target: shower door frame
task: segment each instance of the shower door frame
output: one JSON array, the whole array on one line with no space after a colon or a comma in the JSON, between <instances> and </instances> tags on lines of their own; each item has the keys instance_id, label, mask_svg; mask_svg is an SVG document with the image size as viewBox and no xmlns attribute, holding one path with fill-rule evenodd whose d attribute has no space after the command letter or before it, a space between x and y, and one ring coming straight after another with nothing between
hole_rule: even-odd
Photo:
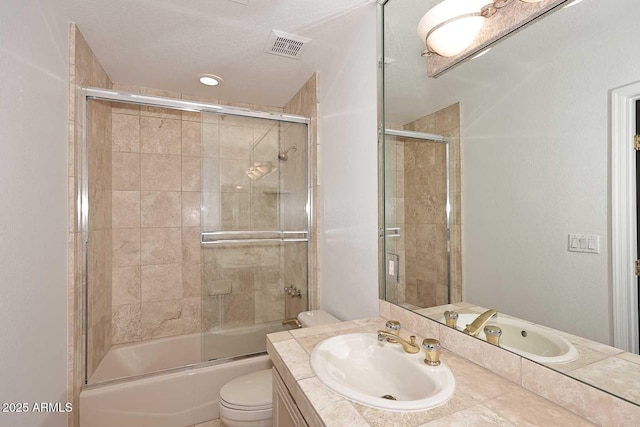
<instances>
[{"instance_id":1,"label":"shower door frame","mask_svg":"<svg viewBox=\"0 0 640 427\"><path fill-rule=\"evenodd\" d=\"M398 230L396 234L392 234L393 228L388 228L386 221L387 217L386 212L387 189L385 175L387 163L384 154L386 151L386 135L395 137L412 139L425 142L439 143L445 145L445 164L446 194L445 211L446 233L447 275L448 305L452 302L454 297L451 281L452 277L451 242L451 213L452 211L450 179L450 142L451 138L441 135L415 131L399 130L387 128L381 122L380 135L382 146L381 151L383 156L378 160L382 163L380 179L382 183L381 187L381 210L380 215L382 224L380 232L380 237L382 240L382 267L379 275L380 279L381 298L387 300L388 276L388 266L386 261L387 247L387 238L397 236L405 232ZM404 259L399 262L406 262ZM399 267L396 273L399 274Z\"/></svg>"},{"instance_id":2,"label":"shower door frame","mask_svg":"<svg viewBox=\"0 0 640 427\"><path fill-rule=\"evenodd\" d=\"M80 213L79 224L82 235L82 274L79 300L83 303L79 305L81 322L82 372L83 388L89 388L151 376L204 366L213 365L260 354L235 357L223 360L203 361L197 363L145 374L127 377L96 384L88 385L88 301L87 297L88 285L88 252L89 234L88 225L89 211L88 152L89 100L117 102L152 107L166 108L183 111L227 115L270 120L281 122L305 124L307 131L306 188L307 192L306 209L307 224L306 229L307 255L307 307L309 307L311 291L309 287L310 275L313 270L311 251L317 251L313 234L315 223L315 206L313 182L316 155L312 155L311 119L307 117L284 113L257 111L246 108L217 104L184 100L166 97L152 96L93 87L84 87L79 90L82 109L82 172L81 187L76 196L76 203ZM289 239L283 238L282 241L303 241L303 239Z\"/></svg>"}]
</instances>

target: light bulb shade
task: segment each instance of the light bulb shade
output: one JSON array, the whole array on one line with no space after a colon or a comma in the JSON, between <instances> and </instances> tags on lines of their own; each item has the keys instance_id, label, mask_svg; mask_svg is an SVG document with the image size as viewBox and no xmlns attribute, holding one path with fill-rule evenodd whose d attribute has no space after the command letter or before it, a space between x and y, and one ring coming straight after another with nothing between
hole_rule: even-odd
<instances>
[{"instance_id":1,"label":"light bulb shade","mask_svg":"<svg viewBox=\"0 0 640 427\"><path fill-rule=\"evenodd\" d=\"M429 50L445 57L452 57L462 52L470 46L481 31L485 18L480 15L481 9L487 4L487 0L445 0L434 7L425 14L420 21L417 28L418 34Z\"/></svg>"}]
</instances>

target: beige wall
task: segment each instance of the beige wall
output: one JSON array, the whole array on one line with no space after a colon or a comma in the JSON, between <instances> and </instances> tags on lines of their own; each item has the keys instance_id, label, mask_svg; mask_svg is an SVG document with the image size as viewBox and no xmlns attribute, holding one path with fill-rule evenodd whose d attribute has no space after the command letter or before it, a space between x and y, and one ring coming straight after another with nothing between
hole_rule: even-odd
<instances>
[{"instance_id":1,"label":"beige wall","mask_svg":"<svg viewBox=\"0 0 640 427\"><path fill-rule=\"evenodd\" d=\"M203 231L277 230L279 226L279 170L255 180L248 178L247 171L257 163L278 167L277 157L281 132L278 123L267 120L240 117L205 114L203 118L203 188L205 192L202 205L203 219ZM282 278L279 266L280 260L280 248L276 245L233 244L229 245L206 245L202 247L204 329L223 328L266 322L282 319L284 313L283 306ZM249 108L256 110L268 110L280 112L279 108L254 105Z\"/></svg>"},{"instance_id":2,"label":"beige wall","mask_svg":"<svg viewBox=\"0 0 640 427\"><path fill-rule=\"evenodd\" d=\"M311 192L313 201L312 220L309 225L310 241L307 247L310 267L308 272L304 248L302 244L289 244L284 248L283 261L284 280L285 286L294 286L300 289L308 276L308 289L301 289L303 294L301 299L286 297L285 310L285 318L294 318L298 313L307 309L316 309L320 307L319 294L320 256L319 251L320 232L322 221L322 211L319 176L317 172L319 144L318 133L319 93L319 73L315 72L305 84L283 109L285 113L294 114L310 118L308 163L313 169L310 180L307 184L308 188L304 188L306 165L301 162L302 156L290 156L291 163L282 165L291 173L285 175L284 189L290 193L285 196L289 199L283 201L285 214L292 212L284 218L284 227L300 230L307 222L300 222L305 216L306 195L307 190ZM297 126L290 129L283 144L285 148L297 141L306 140L302 135L294 135L305 128ZM308 293L308 308L306 303Z\"/></svg>"},{"instance_id":3,"label":"beige wall","mask_svg":"<svg viewBox=\"0 0 640 427\"><path fill-rule=\"evenodd\" d=\"M114 239L113 344L141 341L167 336L192 333L215 327L249 324L283 319L282 289L279 268L279 249L275 247L200 246L201 220L205 231L262 229L271 230L278 228L278 173L253 182L244 173L253 162L277 159L280 128L269 121L249 118L184 112L173 110L120 105L113 112L113 167ZM116 89L175 98L192 98L175 93L116 85ZM237 105L263 111L282 111L276 107ZM215 99L196 98L202 102L225 103Z\"/></svg>"},{"instance_id":4,"label":"beige wall","mask_svg":"<svg viewBox=\"0 0 640 427\"><path fill-rule=\"evenodd\" d=\"M400 255L398 286L390 286L389 282L396 278L387 276L387 300L411 308L446 304L448 300L446 229L446 175L445 144L430 141L388 136L385 141L385 211L387 227L400 227L400 237L388 238L386 244L386 253ZM456 103L446 108L403 125L387 123L387 128L410 130L441 135L451 138L450 147L451 237L451 284L453 292L452 302L460 301L462 288L461 251L461 182L460 127L460 104Z\"/></svg>"},{"instance_id":5,"label":"beige wall","mask_svg":"<svg viewBox=\"0 0 640 427\"><path fill-rule=\"evenodd\" d=\"M384 164L385 182L384 203L386 228L400 228L400 236L387 238L385 244L386 253L390 259L385 258L385 262L390 261L392 255L397 255L400 263L396 266L397 274L393 276L389 275L386 278L386 301L400 304L408 302L406 295L407 278L406 271L405 243L407 238L407 231L405 227L405 210L404 171L405 163L404 156L406 139L387 135L385 139L385 160ZM401 130L402 126L387 124L388 128Z\"/></svg>"},{"instance_id":6,"label":"beige wall","mask_svg":"<svg viewBox=\"0 0 640 427\"><path fill-rule=\"evenodd\" d=\"M199 331L201 327L199 234L200 230L200 145L201 125L199 115L184 114L180 111L114 103L112 128L113 172L113 296L113 344L118 344ZM149 95L153 91L143 90Z\"/></svg>"},{"instance_id":7,"label":"beige wall","mask_svg":"<svg viewBox=\"0 0 640 427\"><path fill-rule=\"evenodd\" d=\"M446 234L446 157L445 145L441 143L404 139L402 150L397 146L396 156L402 159L402 166L396 166L396 191L403 213L397 220L404 219L404 237L405 261L404 265L405 281L405 302L422 307L446 304L448 300L448 268ZM452 138L450 145L450 191L452 208L451 219L451 285L453 292L452 302L461 301L462 289L461 256L461 190L460 123L460 104L456 103L444 109L405 125L403 129L443 135Z\"/></svg>"},{"instance_id":8,"label":"beige wall","mask_svg":"<svg viewBox=\"0 0 640 427\"><path fill-rule=\"evenodd\" d=\"M89 292L97 297L89 302L89 353L88 370L89 376L111 345L195 332L214 327L242 325L279 320L285 318L284 285L290 284L306 292L306 261L302 244L275 246L230 247L200 246L200 234L203 230L298 229L303 225L293 220L297 212L303 215L306 204L306 187L297 183L305 174L306 129L303 125L277 124L266 120L185 112L164 109L91 101L89 134L90 234L93 245L89 246ZM70 311L73 341L70 363L73 368L71 395L77 397L83 381L81 369L82 267L82 244L76 200L81 189L82 130L80 120L81 98L74 89L71 93L73 138L70 153L70 199L74 272ZM107 87L130 92L230 105L264 111L283 112L277 107L239 104L138 87L112 85L78 30L73 26L72 45L79 54L70 76L75 87L88 86ZM312 115L312 134L317 136L317 76L315 74L287 106L291 114ZM271 160L280 171L251 183L245 172L255 161ZM294 315L306 308L306 297L289 300L286 310ZM278 152L292 144L298 145L298 152L289 152L290 160L284 164L277 161ZM282 177L282 187L277 192L279 173ZM317 192L317 177L310 185ZM318 295L316 279L312 294ZM77 75L90 77L75 81Z\"/></svg>"},{"instance_id":9,"label":"beige wall","mask_svg":"<svg viewBox=\"0 0 640 427\"><path fill-rule=\"evenodd\" d=\"M111 124L111 107L109 103L101 101L91 101L88 106L88 130L87 134L88 166L88 198L89 208L88 225L89 239L87 247L87 293L88 297L87 312L87 373L90 377L111 346L112 322L111 314L112 308L112 209L111 186L112 181Z\"/></svg>"},{"instance_id":10,"label":"beige wall","mask_svg":"<svg viewBox=\"0 0 640 427\"><path fill-rule=\"evenodd\" d=\"M83 279L83 238L80 227L80 214L78 203L82 186L83 131L82 124L82 99L79 89L86 86L112 88L112 83L76 26L71 23L69 37L70 58L69 119L69 233L68 339L69 343L68 361L69 365L68 399L77 409L79 394L84 380L82 369L82 346L84 298ZM110 258L111 236L111 199L110 194L111 174L110 170L111 154L109 147L110 139L110 108L103 104L89 110L93 124L88 130L94 139L88 149L94 160L89 164L89 201L95 209L89 220L88 226L94 236L89 245L88 260L92 275L88 278L90 297L88 306L92 314L88 316L88 373L93 371L110 346L111 324L111 271ZM78 410L71 412L70 426L78 426Z\"/></svg>"}]
</instances>

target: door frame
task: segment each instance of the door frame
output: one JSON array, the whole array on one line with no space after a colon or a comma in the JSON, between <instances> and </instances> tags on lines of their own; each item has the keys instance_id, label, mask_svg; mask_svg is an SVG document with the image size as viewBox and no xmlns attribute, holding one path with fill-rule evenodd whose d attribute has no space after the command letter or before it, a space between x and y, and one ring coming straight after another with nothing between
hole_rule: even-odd
<instances>
[{"instance_id":1,"label":"door frame","mask_svg":"<svg viewBox=\"0 0 640 427\"><path fill-rule=\"evenodd\" d=\"M639 350L638 301L638 278L635 274L634 265L638 255L637 240L636 195L636 152L633 148L633 139L636 132L635 125L635 101L640 100L640 81L610 91L610 103L611 117L610 125L611 145L610 157L611 165L611 271L613 330L614 346L637 354Z\"/></svg>"}]
</instances>

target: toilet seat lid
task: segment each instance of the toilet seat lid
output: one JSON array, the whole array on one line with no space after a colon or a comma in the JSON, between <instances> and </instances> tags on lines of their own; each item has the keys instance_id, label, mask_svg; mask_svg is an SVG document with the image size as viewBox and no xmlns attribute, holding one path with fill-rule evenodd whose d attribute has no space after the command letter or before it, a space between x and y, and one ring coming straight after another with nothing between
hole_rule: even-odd
<instances>
[{"instance_id":1,"label":"toilet seat lid","mask_svg":"<svg viewBox=\"0 0 640 427\"><path fill-rule=\"evenodd\" d=\"M229 404L228 406L238 408L243 407L249 410L266 407L272 405L272 373L271 369L266 369L248 374L230 381L221 388L220 392L220 396L223 401Z\"/></svg>"}]
</instances>

